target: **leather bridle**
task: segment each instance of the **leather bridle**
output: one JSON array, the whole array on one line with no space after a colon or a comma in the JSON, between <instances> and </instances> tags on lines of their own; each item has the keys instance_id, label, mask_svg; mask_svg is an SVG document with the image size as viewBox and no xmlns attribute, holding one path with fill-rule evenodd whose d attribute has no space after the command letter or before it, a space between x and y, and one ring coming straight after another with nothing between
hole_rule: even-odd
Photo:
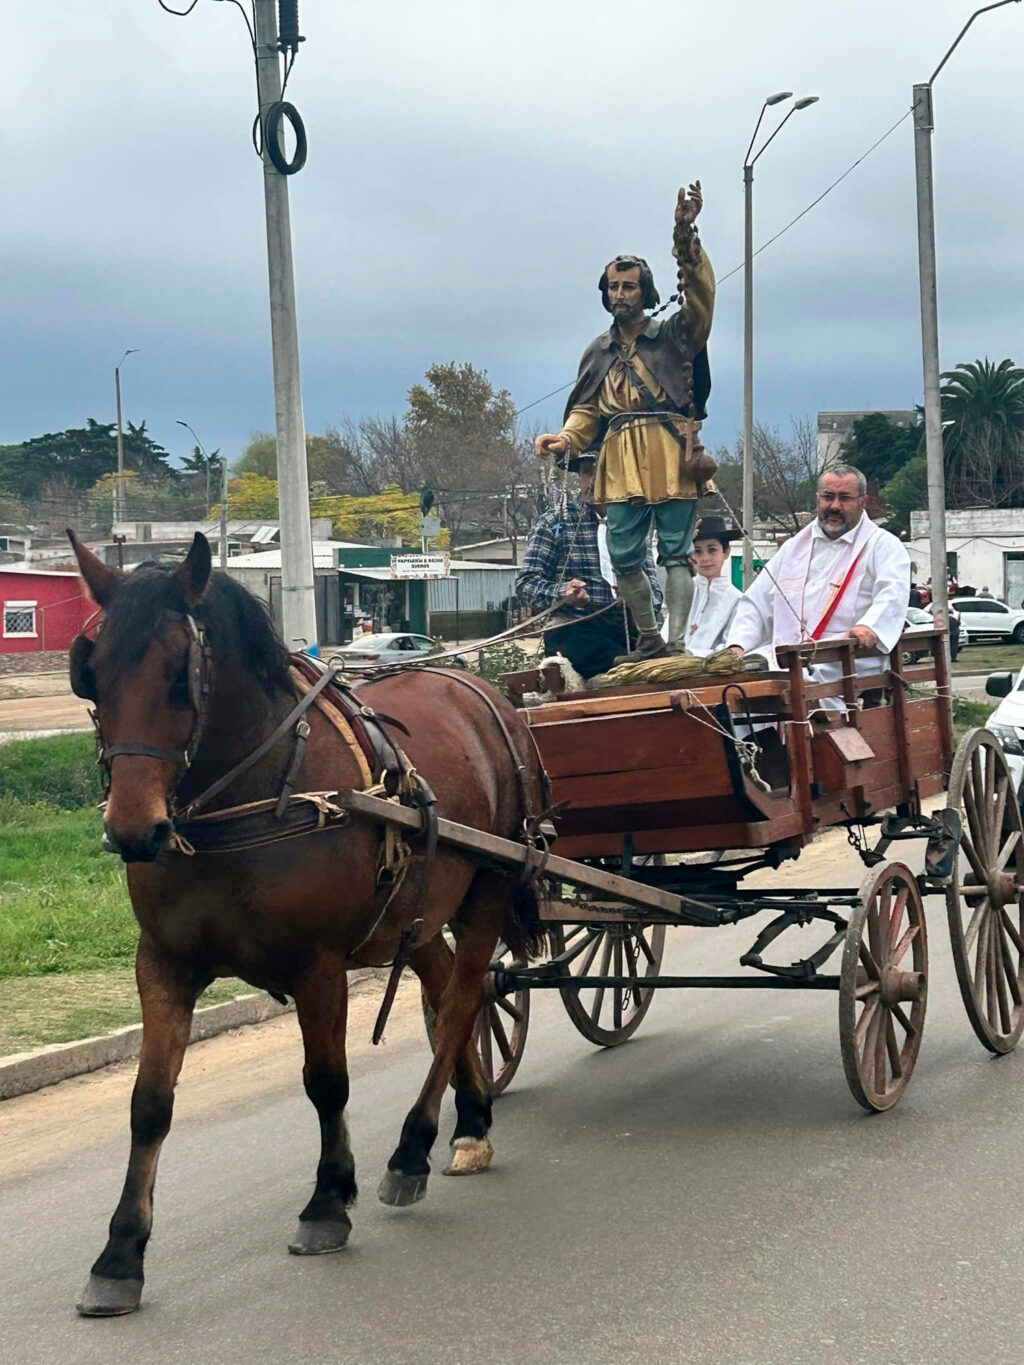
<instances>
[{"instance_id":1,"label":"leather bridle","mask_svg":"<svg viewBox=\"0 0 1024 1365\"><path fill-rule=\"evenodd\" d=\"M97 713L94 709L89 713L95 730L98 763L101 769L105 797L109 795L112 776L112 760L120 756L139 756L151 758L174 765L175 775L169 791L168 804L172 818L177 808L177 788L182 778L191 766L200 743L206 722L212 675L212 653L204 628L190 613L166 612L166 618L184 624L189 637L187 666L188 693L193 712L193 721L188 739L183 749L172 749L140 742L124 742L108 746L104 742Z\"/></svg>"}]
</instances>

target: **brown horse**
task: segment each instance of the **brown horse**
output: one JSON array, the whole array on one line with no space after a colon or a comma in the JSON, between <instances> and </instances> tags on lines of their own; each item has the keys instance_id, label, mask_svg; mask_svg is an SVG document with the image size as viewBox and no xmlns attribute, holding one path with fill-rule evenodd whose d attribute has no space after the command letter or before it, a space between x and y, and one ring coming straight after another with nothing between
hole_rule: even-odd
<instances>
[{"instance_id":1,"label":"brown horse","mask_svg":"<svg viewBox=\"0 0 1024 1365\"><path fill-rule=\"evenodd\" d=\"M226 575L211 572L210 546L199 534L179 569L144 564L126 576L104 565L70 533L81 574L105 617L94 643L81 639L72 652L72 685L94 701L109 773L104 842L127 862L129 895L140 927L136 974L143 1015L143 1043L131 1107L131 1149L124 1189L78 1308L86 1316L132 1312L140 1303L158 1154L170 1127L174 1092L197 996L217 976L239 976L256 987L294 998L304 1045L303 1081L320 1122L321 1150L314 1189L288 1250L317 1255L345 1246L357 1189L344 1115L349 1091L345 1048L348 969L391 961L411 920L422 917L423 929L409 959L437 1015L436 1052L378 1191L384 1203L409 1204L424 1194L443 1093L453 1070L456 1084L453 1174L470 1173L489 1164L491 1105L470 1034L498 937L521 952L539 937L535 900L505 878L442 846L417 889L417 856L379 924L385 893L379 884L383 830L365 818L249 850L188 853L176 839L174 816L270 737L299 697L285 650L260 603ZM511 705L481 684L484 697L439 672L390 675L360 689L359 698L406 727L400 741L410 761L432 786L441 815L514 839L523 828L526 783L539 783L539 765L529 738ZM366 786L360 756L330 719L314 706L305 714L311 731L295 790L319 793ZM276 797L295 755L291 733L284 733L261 760L221 789L211 807L218 810ZM196 695L196 632L209 649L203 696ZM454 954L441 933L447 923L456 937Z\"/></svg>"}]
</instances>

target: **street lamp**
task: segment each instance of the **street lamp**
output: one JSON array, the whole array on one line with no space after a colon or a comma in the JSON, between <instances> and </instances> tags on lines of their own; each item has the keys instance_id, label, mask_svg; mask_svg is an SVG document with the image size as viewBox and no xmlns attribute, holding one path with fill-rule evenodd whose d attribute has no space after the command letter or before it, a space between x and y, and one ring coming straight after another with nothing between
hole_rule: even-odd
<instances>
[{"instance_id":1,"label":"street lamp","mask_svg":"<svg viewBox=\"0 0 1024 1365\"><path fill-rule=\"evenodd\" d=\"M754 489L753 466L753 227L752 206L753 166L795 112L817 102L818 96L805 96L795 100L785 116L755 154L751 155L767 108L792 98L792 92L779 92L765 98L743 162L745 206L744 304L744 409L742 503L743 533L743 588L749 588L753 575L753 555L752 550Z\"/></svg>"},{"instance_id":2,"label":"street lamp","mask_svg":"<svg viewBox=\"0 0 1024 1365\"><path fill-rule=\"evenodd\" d=\"M115 383L117 430L117 462L118 468L116 493L113 519L115 523L120 521L124 514L124 461L120 375L120 368L129 355L137 353L139 348L130 348L125 351L115 368Z\"/></svg>"},{"instance_id":3,"label":"street lamp","mask_svg":"<svg viewBox=\"0 0 1024 1365\"><path fill-rule=\"evenodd\" d=\"M227 560L227 460L221 457L220 551L220 568L226 568ZM206 474L207 494L206 499L207 517L210 511L210 486L211 458L191 425L180 419L175 419L177 424L189 430L206 463Z\"/></svg>"},{"instance_id":4,"label":"street lamp","mask_svg":"<svg viewBox=\"0 0 1024 1365\"><path fill-rule=\"evenodd\" d=\"M997 0L973 13L927 82L913 86L913 103L920 287L930 562L933 595L932 610L937 626L944 627L948 621L944 462L941 418L933 180L931 139L933 128L932 85L977 16L1018 0Z\"/></svg>"}]
</instances>

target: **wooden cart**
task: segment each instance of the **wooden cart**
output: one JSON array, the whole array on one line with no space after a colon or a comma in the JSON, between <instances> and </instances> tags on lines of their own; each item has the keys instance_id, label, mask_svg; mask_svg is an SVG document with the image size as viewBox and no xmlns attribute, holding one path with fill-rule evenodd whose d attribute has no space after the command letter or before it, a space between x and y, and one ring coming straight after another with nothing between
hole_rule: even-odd
<instances>
[{"instance_id":1,"label":"wooden cart","mask_svg":"<svg viewBox=\"0 0 1024 1365\"><path fill-rule=\"evenodd\" d=\"M780 674L690 679L687 686L638 686L570 695L525 711L553 789L555 839L546 863L542 915L551 928L552 954L540 965L496 959L476 1035L495 1095L506 1086L524 1054L531 990L557 989L576 1028L595 1045L619 1045L639 1027L656 990L671 987L832 991L839 997L840 1044L846 1077L856 1099L869 1110L888 1110L906 1090L920 1047L929 989L925 894L944 894L958 981L969 1018L981 1042L995 1054L1012 1050L1024 1028L1024 825L998 739L982 728L967 733L954 758L950 692L943 633L913 634L913 648L930 650L924 664L902 666L903 641L892 653L888 673L857 676L852 641L819 642L814 662L839 661L843 680L825 685L806 680L807 648L780 649ZM756 915L768 916L740 963L744 973L717 977L660 974L667 927L732 925ZM842 826L868 869L860 886L766 890L743 887L748 875L793 860L819 831ZM441 820L440 837L497 864L523 863L524 848ZM825 940L797 961L780 962L767 953L782 933L815 926ZM894 843L925 840L925 869L919 875L889 856ZM371 815L382 804L364 796L355 803ZM513 694L534 680L518 675L508 680Z\"/></svg>"}]
</instances>

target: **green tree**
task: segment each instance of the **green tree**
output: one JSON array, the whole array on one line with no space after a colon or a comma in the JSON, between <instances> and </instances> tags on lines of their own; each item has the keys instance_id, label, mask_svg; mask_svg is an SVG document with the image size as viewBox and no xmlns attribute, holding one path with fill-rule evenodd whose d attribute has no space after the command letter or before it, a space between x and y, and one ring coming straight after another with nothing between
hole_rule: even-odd
<instances>
[{"instance_id":1,"label":"green tree","mask_svg":"<svg viewBox=\"0 0 1024 1365\"><path fill-rule=\"evenodd\" d=\"M986 359L958 365L954 370L943 373L940 392L944 437L944 457L950 500L959 504L1006 506L1016 505L1024 485L1024 371L1007 358L996 364Z\"/></svg>"},{"instance_id":2,"label":"green tree","mask_svg":"<svg viewBox=\"0 0 1024 1365\"><path fill-rule=\"evenodd\" d=\"M117 441L114 423L101 424L90 418L85 427L34 437L20 444L0 449L0 488L5 494L29 501L38 500L43 484L58 479L75 489L88 490L105 474L117 469ZM149 437L144 420L139 426L129 422L124 438L125 467L136 472L147 482L171 484L178 474L170 465L168 452Z\"/></svg>"},{"instance_id":3,"label":"green tree","mask_svg":"<svg viewBox=\"0 0 1024 1365\"><path fill-rule=\"evenodd\" d=\"M880 494L887 510L886 528L896 534L910 531L910 512L927 508L927 470L925 453L921 451L911 457L883 487Z\"/></svg>"},{"instance_id":4,"label":"green tree","mask_svg":"<svg viewBox=\"0 0 1024 1365\"><path fill-rule=\"evenodd\" d=\"M842 447L842 459L862 471L870 487L878 491L891 481L909 460L920 452L924 429L918 425L903 428L892 422L882 413L871 413L855 422L852 434Z\"/></svg>"}]
</instances>

